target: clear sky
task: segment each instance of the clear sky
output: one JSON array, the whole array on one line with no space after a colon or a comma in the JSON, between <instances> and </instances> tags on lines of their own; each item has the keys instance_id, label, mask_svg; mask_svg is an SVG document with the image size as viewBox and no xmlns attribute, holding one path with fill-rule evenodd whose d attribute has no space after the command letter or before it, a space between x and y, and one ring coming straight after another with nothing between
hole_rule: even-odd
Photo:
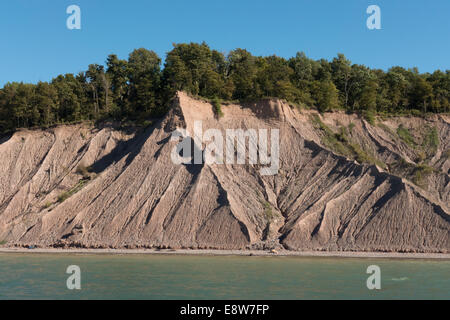
<instances>
[{"instance_id":1,"label":"clear sky","mask_svg":"<svg viewBox=\"0 0 450 320\"><path fill-rule=\"evenodd\" d=\"M339 52L344 53L353 62L385 70L394 65L399 65L407 68L417 66L421 72L431 72L436 69L449 70L450 44L450 0L444 0L260 0L93 0L5 0L0 2L0 86L9 81L36 82L40 80L48 81L60 73L77 73L87 68L90 63L103 64L108 54L113 53L124 59L133 49L143 47L154 50L163 58L173 43L206 41L211 47L225 53L236 48L245 48L257 55L268 55L275 54L285 57L294 56L297 51L303 51L310 57L331 59ZM66 26L66 8L73 3L81 7L81 30L69 30ZM366 10L371 3L381 7L381 30L369 30L366 26L367 15Z\"/></svg>"}]
</instances>

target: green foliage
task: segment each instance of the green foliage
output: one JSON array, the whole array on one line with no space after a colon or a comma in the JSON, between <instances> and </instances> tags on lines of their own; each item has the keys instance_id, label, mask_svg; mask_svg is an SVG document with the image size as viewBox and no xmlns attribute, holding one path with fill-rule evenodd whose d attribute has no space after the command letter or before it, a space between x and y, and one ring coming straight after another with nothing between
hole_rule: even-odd
<instances>
[{"instance_id":1,"label":"green foliage","mask_svg":"<svg viewBox=\"0 0 450 320\"><path fill-rule=\"evenodd\" d=\"M221 102L219 98L215 97L212 101L212 104L217 118L219 118L223 117L223 113L221 107Z\"/></svg>"},{"instance_id":2,"label":"green foliage","mask_svg":"<svg viewBox=\"0 0 450 320\"><path fill-rule=\"evenodd\" d=\"M351 141L348 135L347 128L341 126L338 133L334 133L328 126L321 121L319 115L313 115L311 118L313 125L317 128L321 130L323 134L322 139L322 143L329 148L337 153L347 157L352 158L361 163L365 163L374 164L386 170L386 165L375 157L370 153L366 151L359 145Z\"/></svg>"},{"instance_id":3,"label":"green foliage","mask_svg":"<svg viewBox=\"0 0 450 320\"><path fill-rule=\"evenodd\" d=\"M58 196L57 200L60 204L61 203L68 199L71 195L69 192L64 192Z\"/></svg>"},{"instance_id":4,"label":"green foliage","mask_svg":"<svg viewBox=\"0 0 450 320\"><path fill-rule=\"evenodd\" d=\"M434 172L433 168L423 164L417 165L414 171L413 182L417 185L423 188L427 188L427 184L425 180L430 174Z\"/></svg>"},{"instance_id":5,"label":"green foliage","mask_svg":"<svg viewBox=\"0 0 450 320\"><path fill-rule=\"evenodd\" d=\"M351 151L346 144L347 139L342 131L340 134L335 134L327 125L323 123L318 115L312 115L311 119L314 126L322 131L322 143L329 148L337 153L349 157L353 156Z\"/></svg>"},{"instance_id":6,"label":"green foliage","mask_svg":"<svg viewBox=\"0 0 450 320\"><path fill-rule=\"evenodd\" d=\"M372 125L374 125L376 124L375 117L375 112L372 110L364 110L363 112L363 116L366 121Z\"/></svg>"},{"instance_id":7,"label":"green foliage","mask_svg":"<svg viewBox=\"0 0 450 320\"><path fill-rule=\"evenodd\" d=\"M332 134L332 133L331 129L327 128L329 127L325 125L320 118L320 116L316 114L314 114L310 116L310 118L313 124L316 128L320 129L326 133L328 134Z\"/></svg>"},{"instance_id":8,"label":"green foliage","mask_svg":"<svg viewBox=\"0 0 450 320\"><path fill-rule=\"evenodd\" d=\"M338 133L335 134L335 136L340 142L344 143L348 143L348 140L349 142L347 135L348 137L348 132L346 127L341 126Z\"/></svg>"},{"instance_id":9,"label":"green foliage","mask_svg":"<svg viewBox=\"0 0 450 320\"><path fill-rule=\"evenodd\" d=\"M226 71L227 67L224 55L214 50L211 50L206 43L199 44L193 43L188 44L175 44L173 50L168 53L163 74L164 81L167 90L173 93L179 90L183 90L194 95L197 95L208 98L212 98L217 97L225 99L231 98L233 88L232 83L226 76Z\"/></svg>"},{"instance_id":10,"label":"green foliage","mask_svg":"<svg viewBox=\"0 0 450 320\"><path fill-rule=\"evenodd\" d=\"M272 207L270 203L266 201L265 201L263 205L264 205L264 215L268 222L271 222L273 220L274 216L272 211Z\"/></svg>"},{"instance_id":11,"label":"green foliage","mask_svg":"<svg viewBox=\"0 0 450 320\"><path fill-rule=\"evenodd\" d=\"M252 98L256 98L257 93L256 90L256 79L258 68L256 62L256 58L251 55L246 49L236 49L228 55L229 78L234 87L232 94L232 98L238 100L247 100Z\"/></svg>"},{"instance_id":12,"label":"green foliage","mask_svg":"<svg viewBox=\"0 0 450 320\"><path fill-rule=\"evenodd\" d=\"M60 203L62 203L73 195L77 193L79 191L90 181L90 177L88 178L84 178L80 180L79 181L76 185L69 190L64 192L58 196L57 201Z\"/></svg>"},{"instance_id":13,"label":"green foliage","mask_svg":"<svg viewBox=\"0 0 450 320\"><path fill-rule=\"evenodd\" d=\"M376 125L381 128L386 132L390 134L391 136L395 136L395 134L392 129L383 123L381 122L380 122Z\"/></svg>"},{"instance_id":14,"label":"green foliage","mask_svg":"<svg viewBox=\"0 0 450 320\"><path fill-rule=\"evenodd\" d=\"M381 161L371 154L363 150L359 145L354 143L350 143L349 145L351 149L355 156L355 160L359 162L360 163L365 163L374 164L383 169L387 168L386 164Z\"/></svg>"},{"instance_id":15,"label":"green foliage","mask_svg":"<svg viewBox=\"0 0 450 320\"><path fill-rule=\"evenodd\" d=\"M450 112L450 70L421 74L415 68L407 70L401 67L393 67L386 72L351 63L344 55L340 54L330 62L324 59L316 60L310 59L302 52L289 59L273 55L266 57L254 56L245 49L235 49L226 55L210 48L206 43L174 44L172 51L167 53L164 66L161 71L162 59L154 52L143 48L132 51L127 60L121 60L115 54L108 55L105 66L91 63L85 71L76 75L70 74L60 75L49 82L40 82L36 84L8 83L0 90L0 133L10 132L23 127L47 127L57 124L113 118L122 121L148 119L163 115L169 108L176 91L183 90L194 95L210 99L246 101L272 97L284 99L292 103L316 107L321 113L342 107L347 111L361 113L373 125L377 114L411 114L422 116L428 112L441 113Z\"/></svg>"},{"instance_id":16,"label":"green foliage","mask_svg":"<svg viewBox=\"0 0 450 320\"><path fill-rule=\"evenodd\" d=\"M129 92L128 101L133 107L132 111L134 117L140 118L152 116L159 113L161 106L159 94L161 71L161 60L155 52L142 48L133 51L130 55L128 61L128 77L130 85Z\"/></svg>"},{"instance_id":17,"label":"green foliage","mask_svg":"<svg viewBox=\"0 0 450 320\"><path fill-rule=\"evenodd\" d=\"M390 166L394 174L406 177L415 184L420 187L426 189L428 188L427 180L430 175L435 172L435 169L423 163L418 165L407 162L405 159L401 158L398 161Z\"/></svg>"},{"instance_id":18,"label":"green foliage","mask_svg":"<svg viewBox=\"0 0 450 320\"><path fill-rule=\"evenodd\" d=\"M368 82L364 84L363 88L361 90L360 96L358 100L359 108L368 111L373 112L376 110L377 104L377 94L378 84L373 80L369 80Z\"/></svg>"},{"instance_id":19,"label":"green foliage","mask_svg":"<svg viewBox=\"0 0 450 320\"><path fill-rule=\"evenodd\" d=\"M47 208L51 207L52 203L50 202L46 202L43 207L43 209L49 209Z\"/></svg>"},{"instance_id":20,"label":"green foliage","mask_svg":"<svg viewBox=\"0 0 450 320\"><path fill-rule=\"evenodd\" d=\"M406 128L401 124L400 124L397 130L397 133L400 138L407 144L411 147L415 147L416 145L414 138L411 134L407 128Z\"/></svg>"},{"instance_id":21,"label":"green foliage","mask_svg":"<svg viewBox=\"0 0 450 320\"><path fill-rule=\"evenodd\" d=\"M329 111L335 109L339 106L338 92L334 84L329 80L324 81L315 81L312 85L311 93L314 98L317 107L320 112L324 112Z\"/></svg>"},{"instance_id":22,"label":"green foliage","mask_svg":"<svg viewBox=\"0 0 450 320\"><path fill-rule=\"evenodd\" d=\"M438 149L439 143L439 138L438 133L436 127L428 127L430 126L426 127L426 131L423 139L422 146L425 150L425 154L426 152L428 156L432 156L431 157L435 155Z\"/></svg>"},{"instance_id":23,"label":"green foliage","mask_svg":"<svg viewBox=\"0 0 450 320\"><path fill-rule=\"evenodd\" d=\"M155 123L151 120L144 119L142 120L138 120L137 125L141 126L143 128L147 128L153 125Z\"/></svg>"},{"instance_id":24,"label":"green foliage","mask_svg":"<svg viewBox=\"0 0 450 320\"><path fill-rule=\"evenodd\" d=\"M400 158L395 162L390 164L390 166L391 172L399 176L407 177L408 179L412 181L413 179L413 174L416 169L416 164L408 162L402 157L398 157Z\"/></svg>"},{"instance_id":25,"label":"green foliage","mask_svg":"<svg viewBox=\"0 0 450 320\"><path fill-rule=\"evenodd\" d=\"M346 108L349 104L349 96L351 88L352 70L351 63L344 55L340 53L331 63L332 79L340 93L342 103Z\"/></svg>"},{"instance_id":26,"label":"green foliage","mask_svg":"<svg viewBox=\"0 0 450 320\"><path fill-rule=\"evenodd\" d=\"M350 122L348 126L348 131L351 133L353 130L355 126L356 125L352 122Z\"/></svg>"}]
</instances>

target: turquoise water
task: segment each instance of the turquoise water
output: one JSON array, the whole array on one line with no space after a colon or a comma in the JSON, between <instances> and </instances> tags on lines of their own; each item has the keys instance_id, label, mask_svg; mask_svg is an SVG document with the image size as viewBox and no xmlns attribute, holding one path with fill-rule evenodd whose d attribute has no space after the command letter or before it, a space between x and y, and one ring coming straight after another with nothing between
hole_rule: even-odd
<instances>
[{"instance_id":1,"label":"turquoise water","mask_svg":"<svg viewBox=\"0 0 450 320\"><path fill-rule=\"evenodd\" d=\"M33 254L0 254L0 299L258 299L450 299L450 261L334 258L277 257L203 256L133 255L55 255ZM381 269L381 290L369 291L366 286L366 281L369 276L365 271L369 265L378 265ZM78 265L81 270L81 290L67 290L66 281L69 276L65 271L69 265Z\"/></svg>"}]
</instances>

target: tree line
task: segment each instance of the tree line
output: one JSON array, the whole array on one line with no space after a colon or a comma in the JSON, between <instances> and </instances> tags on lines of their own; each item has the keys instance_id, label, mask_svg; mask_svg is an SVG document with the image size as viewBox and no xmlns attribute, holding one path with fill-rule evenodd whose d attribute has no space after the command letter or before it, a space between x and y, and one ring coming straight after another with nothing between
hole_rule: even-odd
<instances>
[{"instance_id":1,"label":"tree line","mask_svg":"<svg viewBox=\"0 0 450 320\"><path fill-rule=\"evenodd\" d=\"M378 69L371 69L363 65L352 64L342 53L330 61L324 59L316 60L311 59L301 52L289 59L276 56L254 56L245 49L236 49L227 54L212 49L205 43L175 44L172 50L168 53L163 67L161 58L153 51L141 48L133 51L125 61L112 54L108 56L105 65L91 64L86 71L75 74L59 75L50 82L40 82L36 84L8 83L0 90L0 133L24 127L47 127L55 124L104 119L133 120L162 116L167 111L176 91L181 90L204 98L241 101L252 101L268 97L276 97L295 103L317 108L321 112L339 109L366 114L384 113L391 114L411 113L417 115L428 113L445 113L450 111L450 70L419 74L417 68L409 69L394 66L386 72Z\"/></svg>"}]
</instances>

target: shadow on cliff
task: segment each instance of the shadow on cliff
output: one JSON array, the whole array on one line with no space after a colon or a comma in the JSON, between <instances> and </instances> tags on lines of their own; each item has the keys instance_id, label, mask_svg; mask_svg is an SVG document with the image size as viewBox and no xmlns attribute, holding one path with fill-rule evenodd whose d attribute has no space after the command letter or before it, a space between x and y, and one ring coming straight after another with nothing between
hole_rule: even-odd
<instances>
[{"instance_id":1,"label":"shadow on cliff","mask_svg":"<svg viewBox=\"0 0 450 320\"><path fill-rule=\"evenodd\" d=\"M135 137L129 140L125 141L120 141L113 150L102 158L97 161L91 166L94 173L98 174L102 172L111 165L119 161L126 156L126 166L128 166L141 151L143 146L149 137L153 134L154 130L158 127L159 123L153 125L148 127L141 133L136 133Z\"/></svg>"},{"instance_id":2,"label":"shadow on cliff","mask_svg":"<svg viewBox=\"0 0 450 320\"><path fill-rule=\"evenodd\" d=\"M12 138L13 134L14 133L6 133L8 134L4 134L0 135L0 145L1 145L6 142L10 140Z\"/></svg>"},{"instance_id":3,"label":"shadow on cliff","mask_svg":"<svg viewBox=\"0 0 450 320\"><path fill-rule=\"evenodd\" d=\"M161 129L161 121L153 125L148 127L143 132L135 134L137 135L128 141L120 141L112 151L97 161L92 166L92 172L98 174L102 172L110 166L115 163L126 157L126 167L130 164L141 151L144 144L156 129ZM204 165L202 160L202 164L194 164L193 156L191 160L192 164L183 164L189 173L190 173L197 178ZM170 136L169 136L157 142L158 145L162 147L155 153L154 157L157 158L161 152L162 148L170 141ZM191 150L195 153L202 153L202 151L194 142L190 137L187 137L188 141L191 145ZM178 151L180 157L184 157L182 149ZM202 158L203 160L203 153Z\"/></svg>"}]
</instances>

